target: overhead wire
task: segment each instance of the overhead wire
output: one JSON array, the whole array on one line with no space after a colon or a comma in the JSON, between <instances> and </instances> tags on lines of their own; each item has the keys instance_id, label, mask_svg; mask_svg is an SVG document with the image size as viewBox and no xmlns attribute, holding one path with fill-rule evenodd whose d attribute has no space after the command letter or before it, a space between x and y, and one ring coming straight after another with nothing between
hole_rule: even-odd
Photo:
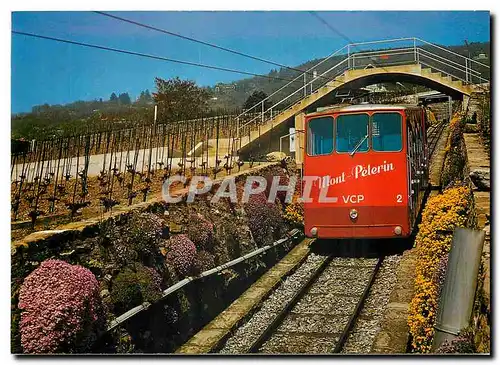
<instances>
[{"instance_id":1,"label":"overhead wire","mask_svg":"<svg viewBox=\"0 0 500 365\"><path fill-rule=\"evenodd\" d=\"M64 43L103 50L110 51L117 53L132 55L142 57L175 63L204 68L246 75L269 79L291 82L296 81L296 80L261 74L254 73L246 71L199 63L188 61L180 60L149 54L133 51L122 49L99 45L65 39L59 38L21 31L12 30L11 33L21 35Z\"/></svg>"},{"instance_id":2,"label":"overhead wire","mask_svg":"<svg viewBox=\"0 0 500 365\"><path fill-rule=\"evenodd\" d=\"M324 19L314 11L309 11L310 14L317 19L329 29L333 32L341 37L345 40L350 44L353 44L353 48L354 47L359 49L349 37L337 29L332 26ZM373 59L370 60L378 67L380 67L383 69L387 72L389 71Z\"/></svg>"},{"instance_id":3,"label":"overhead wire","mask_svg":"<svg viewBox=\"0 0 500 365\"><path fill-rule=\"evenodd\" d=\"M95 13L124 22L155 31L159 32L203 45L227 52L244 57L266 63L290 70L315 76L313 72L292 67L273 61L255 56L239 51L208 42L163 29L153 26L129 19L105 12L101 11L93 11ZM317 76L323 78L323 76Z\"/></svg>"}]
</instances>

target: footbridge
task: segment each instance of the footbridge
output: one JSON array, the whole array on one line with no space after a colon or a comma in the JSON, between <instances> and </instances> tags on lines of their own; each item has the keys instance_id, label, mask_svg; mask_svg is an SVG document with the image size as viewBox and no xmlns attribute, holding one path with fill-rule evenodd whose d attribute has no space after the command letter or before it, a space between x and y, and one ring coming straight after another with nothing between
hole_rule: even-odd
<instances>
[{"instance_id":1,"label":"footbridge","mask_svg":"<svg viewBox=\"0 0 500 365\"><path fill-rule=\"evenodd\" d=\"M490 75L490 66L419 38L402 38L396 39L349 44L339 49L280 88L263 100L236 117L238 126L237 140L235 144L239 149L242 156L247 157L254 146L254 142L273 144L270 134L276 133L276 137L288 133L288 127L295 127L297 132L297 161L303 147L303 139L300 133L303 129L304 113L314 111L319 107L331 104L332 100L344 90L355 89L382 82L406 82L422 85L450 96L455 100L467 101L474 94L489 89Z\"/></svg>"}]
</instances>

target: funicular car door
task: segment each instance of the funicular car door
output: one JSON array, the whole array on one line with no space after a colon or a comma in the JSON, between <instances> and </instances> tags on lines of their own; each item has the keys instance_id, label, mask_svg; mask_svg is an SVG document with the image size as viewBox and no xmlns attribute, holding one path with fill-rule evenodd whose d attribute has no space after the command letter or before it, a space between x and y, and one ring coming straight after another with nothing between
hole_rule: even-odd
<instances>
[{"instance_id":1,"label":"funicular car door","mask_svg":"<svg viewBox=\"0 0 500 365\"><path fill-rule=\"evenodd\" d=\"M416 192L417 198L416 196L417 201L416 210L418 212L420 208L420 204L423 198L425 192L427 179L426 172L425 139L425 132L424 127L422 121L422 115L420 110L415 110L413 114L414 124L416 131L417 144L416 155L416 164L417 172L416 170L417 179L416 183L414 187Z\"/></svg>"},{"instance_id":2,"label":"funicular car door","mask_svg":"<svg viewBox=\"0 0 500 365\"><path fill-rule=\"evenodd\" d=\"M416 138L415 133L414 124L411 117L411 113L406 113L407 137L407 154L408 174L407 178L408 184L408 202L410 218L410 221L412 225L416 218L415 213L415 208L417 203L418 197L418 190L415 189L416 180L417 178L416 173L417 169L416 162Z\"/></svg>"}]
</instances>

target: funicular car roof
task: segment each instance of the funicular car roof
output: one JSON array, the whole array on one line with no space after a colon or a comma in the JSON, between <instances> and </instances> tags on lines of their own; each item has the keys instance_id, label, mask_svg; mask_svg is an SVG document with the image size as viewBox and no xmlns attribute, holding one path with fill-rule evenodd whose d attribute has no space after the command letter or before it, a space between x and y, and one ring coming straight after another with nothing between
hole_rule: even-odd
<instances>
[{"instance_id":1,"label":"funicular car roof","mask_svg":"<svg viewBox=\"0 0 500 365\"><path fill-rule=\"evenodd\" d=\"M316 116L334 113L351 112L363 112L379 110L398 110L417 109L418 107L417 105L405 104L358 104L356 105L347 105L333 106L329 108L319 111L306 114L307 117Z\"/></svg>"}]
</instances>

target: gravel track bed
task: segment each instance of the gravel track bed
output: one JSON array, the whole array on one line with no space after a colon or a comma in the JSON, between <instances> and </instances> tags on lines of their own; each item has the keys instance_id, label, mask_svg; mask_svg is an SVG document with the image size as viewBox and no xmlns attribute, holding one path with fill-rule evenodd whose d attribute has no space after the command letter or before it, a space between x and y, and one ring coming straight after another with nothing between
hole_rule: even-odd
<instances>
[{"instance_id":1,"label":"gravel track bed","mask_svg":"<svg viewBox=\"0 0 500 365\"><path fill-rule=\"evenodd\" d=\"M324 271L327 272L330 270L335 271L334 267L339 266L353 266L357 268L362 267L366 267L373 268L376 264L378 262L378 258L355 258L337 257L332 260L330 266Z\"/></svg>"},{"instance_id":2,"label":"gravel track bed","mask_svg":"<svg viewBox=\"0 0 500 365\"><path fill-rule=\"evenodd\" d=\"M285 305L290 301L293 296L308 279L315 270L327 257L314 254L310 254L299 268L291 275L263 302L262 306L258 311L254 313L250 320L236 330L233 336L230 337L220 351L223 354L231 354L246 353L251 345L259 336Z\"/></svg>"},{"instance_id":3,"label":"gravel track bed","mask_svg":"<svg viewBox=\"0 0 500 365\"><path fill-rule=\"evenodd\" d=\"M351 313L351 308L354 308L358 301L358 297L346 296L339 296L332 293L324 295L319 294L315 295L307 295L302 298L293 309L291 313L302 314L309 314L326 313L332 316L336 316L347 315Z\"/></svg>"},{"instance_id":4,"label":"gravel track bed","mask_svg":"<svg viewBox=\"0 0 500 365\"><path fill-rule=\"evenodd\" d=\"M362 292L364 289L366 284L365 280L361 280L362 277L368 279L373 270L373 266L369 267L348 267L330 266L328 272L325 270L324 274L312 285L309 293L323 293L327 287L328 288L328 292L334 294L355 295Z\"/></svg>"},{"instance_id":5,"label":"gravel track bed","mask_svg":"<svg viewBox=\"0 0 500 365\"><path fill-rule=\"evenodd\" d=\"M278 332L291 332L314 333L340 333L348 321L348 317L343 316L334 321L333 322L331 316L327 315L315 314L299 315L295 313L291 313L278 328Z\"/></svg>"},{"instance_id":6,"label":"gravel track bed","mask_svg":"<svg viewBox=\"0 0 500 365\"><path fill-rule=\"evenodd\" d=\"M281 333L279 332L274 335L261 347L260 352L270 354L299 353L329 353L338 341L339 336L314 336L310 334L299 334Z\"/></svg>"},{"instance_id":7,"label":"gravel track bed","mask_svg":"<svg viewBox=\"0 0 500 365\"><path fill-rule=\"evenodd\" d=\"M384 312L388 302L391 293L396 283L397 275L397 269L402 256L393 255L385 258L381 266L358 318L341 352L342 353L349 353L364 354L369 353L376 335L379 331Z\"/></svg>"},{"instance_id":8,"label":"gravel track bed","mask_svg":"<svg viewBox=\"0 0 500 365\"><path fill-rule=\"evenodd\" d=\"M258 352L271 353L330 353L334 348L343 330L355 308L369 280L377 259L362 259L336 258L330 263L310 289L286 317L275 333L264 343ZM344 290L340 291L340 286L344 284Z\"/></svg>"}]
</instances>

